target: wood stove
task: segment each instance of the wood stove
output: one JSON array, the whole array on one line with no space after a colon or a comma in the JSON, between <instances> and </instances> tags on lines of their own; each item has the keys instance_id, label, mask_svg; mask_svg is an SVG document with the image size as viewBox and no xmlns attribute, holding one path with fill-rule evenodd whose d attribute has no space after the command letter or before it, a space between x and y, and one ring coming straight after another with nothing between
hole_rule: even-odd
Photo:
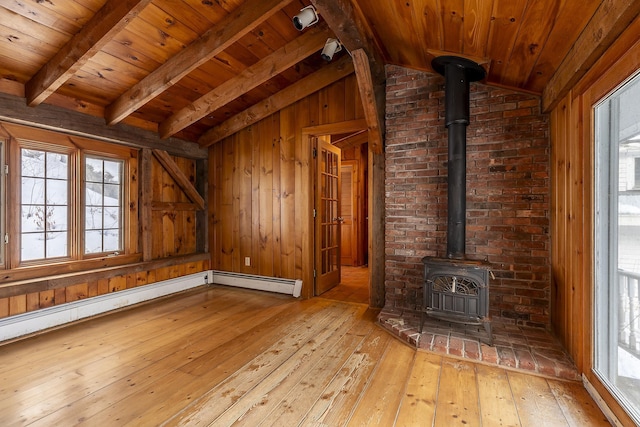
<instances>
[{"instance_id":1,"label":"wood stove","mask_svg":"<svg viewBox=\"0 0 640 427\"><path fill-rule=\"evenodd\" d=\"M423 306L421 317L420 333L422 333L425 314L445 321L469 325L479 325L483 326L488 336L487 343L492 346L492 332L489 311L488 291L490 270L485 263L478 261L433 258L423 257L424 269Z\"/></svg>"},{"instance_id":2,"label":"wood stove","mask_svg":"<svg viewBox=\"0 0 640 427\"><path fill-rule=\"evenodd\" d=\"M489 269L486 263L468 259L465 254L466 212L466 128L469 123L469 85L471 81L478 81L485 77L485 70L474 62L464 58L449 56L436 57L432 62L433 69L445 76L445 124L448 130L448 164L447 258L424 257L423 262L425 267L420 332L423 328L425 315L436 317L451 322L476 325L483 325L488 335L488 343L492 346L492 337L489 313Z\"/></svg>"}]
</instances>

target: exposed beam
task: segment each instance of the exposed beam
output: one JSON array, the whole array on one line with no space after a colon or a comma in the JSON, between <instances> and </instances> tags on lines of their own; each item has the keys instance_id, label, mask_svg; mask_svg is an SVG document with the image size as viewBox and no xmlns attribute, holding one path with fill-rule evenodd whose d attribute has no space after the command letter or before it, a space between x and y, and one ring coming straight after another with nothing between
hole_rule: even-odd
<instances>
[{"instance_id":1,"label":"exposed beam","mask_svg":"<svg viewBox=\"0 0 640 427\"><path fill-rule=\"evenodd\" d=\"M323 47L326 40L330 35L325 26L318 26L298 37L281 48L244 70L237 76L223 83L188 106L175 113L159 125L160 138L165 138L171 136L205 116L232 101L282 72Z\"/></svg>"},{"instance_id":2,"label":"exposed beam","mask_svg":"<svg viewBox=\"0 0 640 427\"><path fill-rule=\"evenodd\" d=\"M355 147L368 142L369 135L367 130L362 130L336 141L333 141L332 144L343 150L348 148Z\"/></svg>"},{"instance_id":3,"label":"exposed beam","mask_svg":"<svg viewBox=\"0 0 640 427\"><path fill-rule=\"evenodd\" d=\"M335 123L331 123L313 126L306 127L302 129L303 135L332 135L356 132L367 129L366 120L359 119Z\"/></svg>"},{"instance_id":4,"label":"exposed beam","mask_svg":"<svg viewBox=\"0 0 640 427\"><path fill-rule=\"evenodd\" d=\"M250 125L251 125L276 112L341 79L354 71L353 65L349 56L344 56L339 60L335 61L268 98L252 106L217 126L213 127L201 136L198 142L202 146L206 147L212 145Z\"/></svg>"},{"instance_id":5,"label":"exposed beam","mask_svg":"<svg viewBox=\"0 0 640 427\"><path fill-rule=\"evenodd\" d=\"M62 133L80 136L137 148L154 148L163 149L173 154L188 158L199 159L207 158L208 152L195 143L173 138L166 140L159 139L156 133L121 123L111 127L106 126L103 119L63 108L46 104L42 104L34 108L30 108L24 103L24 98L0 93L0 121L32 126L57 131Z\"/></svg>"},{"instance_id":6,"label":"exposed beam","mask_svg":"<svg viewBox=\"0 0 640 427\"><path fill-rule=\"evenodd\" d=\"M385 118L385 86L386 78L383 59L377 44L364 18L349 0L310 0L347 50L352 53L361 49L367 58L366 64L362 57L353 60L361 96L364 92L370 96L368 100L363 99L363 104L370 102L375 105L375 115L367 114L368 127L375 131L370 142L370 149L379 154L383 151L384 146ZM365 71L363 67L368 67L370 71ZM367 81L360 80L363 78L368 79Z\"/></svg>"},{"instance_id":7,"label":"exposed beam","mask_svg":"<svg viewBox=\"0 0 640 427\"><path fill-rule=\"evenodd\" d=\"M153 72L132 87L106 108L105 118L109 125L117 123L176 83L188 74L230 46L274 14L292 0L262 0L260 1L247 1L225 17L198 39L174 56Z\"/></svg>"},{"instance_id":8,"label":"exposed beam","mask_svg":"<svg viewBox=\"0 0 640 427\"><path fill-rule=\"evenodd\" d=\"M380 122L379 106L376 100L371 73L367 56L363 49L357 49L352 52L352 56L363 106L365 118L366 119L369 132L369 144L370 148L374 153L378 154L382 153L384 141L382 131L384 128L384 124Z\"/></svg>"},{"instance_id":9,"label":"exposed beam","mask_svg":"<svg viewBox=\"0 0 640 427\"><path fill-rule=\"evenodd\" d=\"M139 167L139 180L141 184L139 187L139 213L140 217L139 226L139 244L141 248L142 256L142 261L151 261L153 258L153 236L152 223L153 215L152 204L153 194L150 190L153 186L152 150L148 148L143 148L141 152Z\"/></svg>"},{"instance_id":10,"label":"exposed beam","mask_svg":"<svg viewBox=\"0 0 640 427\"><path fill-rule=\"evenodd\" d=\"M40 104L63 84L75 73L108 42L128 24L152 0L110 0L94 15L80 31L71 38L67 44L55 54L53 58L42 67L27 83L25 88L27 104L32 107Z\"/></svg>"},{"instance_id":11,"label":"exposed beam","mask_svg":"<svg viewBox=\"0 0 640 427\"><path fill-rule=\"evenodd\" d=\"M600 5L544 89L542 99L542 107L544 112L550 112L557 104L588 71L626 28L640 13L640 0L604 0Z\"/></svg>"},{"instance_id":12,"label":"exposed beam","mask_svg":"<svg viewBox=\"0 0 640 427\"><path fill-rule=\"evenodd\" d=\"M188 178L173 160L166 151L153 149L153 154L169 174L176 182L191 201L201 210L205 208L205 202L203 197L198 192L194 185L190 182Z\"/></svg>"}]
</instances>

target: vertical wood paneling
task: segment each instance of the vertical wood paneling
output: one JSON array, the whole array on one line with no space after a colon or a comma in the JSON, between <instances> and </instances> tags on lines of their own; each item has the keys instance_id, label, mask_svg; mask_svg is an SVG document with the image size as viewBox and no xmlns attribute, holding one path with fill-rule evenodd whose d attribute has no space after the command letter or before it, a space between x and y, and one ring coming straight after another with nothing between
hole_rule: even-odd
<instances>
[{"instance_id":1,"label":"vertical wood paneling","mask_svg":"<svg viewBox=\"0 0 640 427\"><path fill-rule=\"evenodd\" d=\"M279 132L279 122L276 114L267 119L271 122L271 129L273 142L273 146L271 152L273 172L272 171L273 201L272 205L273 213L270 220L272 225L273 235L273 273L274 277L283 277L281 260L280 256L282 244L282 233L283 225L281 213L282 190L281 183L281 145L282 139Z\"/></svg>"},{"instance_id":2,"label":"vertical wood paneling","mask_svg":"<svg viewBox=\"0 0 640 427\"><path fill-rule=\"evenodd\" d=\"M273 145L272 122L268 120L260 122L259 130L259 134L265 136L255 141L255 146L259 148L259 183L257 187L257 194L255 194L259 202L258 213L259 220L258 259L257 259L259 270L262 274L269 276L273 276L274 268L273 248L275 245L273 241L273 232L274 224L272 220L274 200L273 193Z\"/></svg>"},{"instance_id":3,"label":"vertical wood paneling","mask_svg":"<svg viewBox=\"0 0 640 427\"><path fill-rule=\"evenodd\" d=\"M296 214L295 207L295 148L296 142L295 109L295 105L281 111L280 116L280 130L282 138L281 148L281 216L282 222L281 234L282 238L280 248L280 255L282 262L282 272L284 277L295 278L295 242L296 236L294 227Z\"/></svg>"},{"instance_id":4,"label":"vertical wood paneling","mask_svg":"<svg viewBox=\"0 0 640 427\"><path fill-rule=\"evenodd\" d=\"M303 297L309 298L313 296L313 281L313 268L315 256L313 249L314 245L314 221L312 213L313 205L313 197L308 195L312 192L314 182L311 162L313 161L312 156L313 147L307 135L301 135L298 130L298 138L301 138L300 143L296 145L296 192L299 196L296 200L296 234L299 240L296 246L296 277L301 278L307 285L302 292ZM297 129L302 129L311 125L312 120L309 114L310 110L308 106L311 100L308 98L298 103L298 118ZM331 99L330 105L338 104L343 109L344 90ZM335 90L335 86L342 82L338 82L325 90Z\"/></svg>"},{"instance_id":5,"label":"vertical wood paneling","mask_svg":"<svg viewBox=\"0 0 640 427\"><path fill-rule=\"evenodd\" d=\"M340 122L363 117L355 78L349 77L300 101L212 146L209 150L216 168L209 175L209 198L215 200L211 213L213 218L210 245L215 268L227 271L242 272L270 276L303 279L303 297L312 297L313 281L312 150L308 136L301 133L304 128L315 125ZM244 257L251 257L253 266L244 267Z\"/></svg>"},{"instance_id":6,"label":"vertical wood paneling","mask_svg":"<svg viewBox=\"0 0 640 427\"><path fill-rule=\"evenodd\" d=\"M239 217L238 232L240 255L239 263L241 272L253 273L251 266L245 266L245 257L252 257L254 231L252 225L253 205L253 149L252 145L251 132L240 132L240 143L238 161L238 168L240 171L237 182L238 188Z\"/></svg>"},{"instance_id":7,"label":"vertical wood paneling","mask_svg":"<svg viewBox=\"0 0 640 427\"><path fill-rule=\"evenodd\" d=\"M593 277L594 231L594 150L592 113L594 104L637 70L640 56L640 40L637 29L640 23L637 19L591 70L555 108L551 113L552 139L552 163L553 167L552 186L553 205L551 213L552 265L554 284L552 323L556 333L578 367L624 426L633 423L593 371L593 318L594 306L593 295L595 286Z\"/></svg>"}]
</instances>

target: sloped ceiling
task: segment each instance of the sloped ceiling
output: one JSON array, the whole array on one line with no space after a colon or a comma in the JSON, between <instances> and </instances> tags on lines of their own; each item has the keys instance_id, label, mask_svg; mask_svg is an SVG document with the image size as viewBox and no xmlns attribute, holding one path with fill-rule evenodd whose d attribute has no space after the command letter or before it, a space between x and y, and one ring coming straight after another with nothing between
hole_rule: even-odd
<instances>
[{"instance_id":1,"label":"sloped ceiling","mask_svg":"<svg viewBox=\"0 0 640 427\"><path fill-rule=\"evenodd\" d=\"M23 98L33 108L46 103L100 117L108 124L125 123L156 132L163 138L174 136L206 146L262 116L355 71L364 101L374 107L367 118L371 130L384 121L380 117L384 63L431 71L431 59L441 55L459 55L478 62L488 73L484 83L542 95L549 107L639 13L640 2L629 0L606 1L598 0L294 0L55 0L7 0L0 2L0 92ZM318 23L302 31L295 30L291 19L303 8L313 3L320 14ZM336 54L331 62L322 61L319 54L327 38L339 38L346 48Z\"/></svg>"}]
</instances>

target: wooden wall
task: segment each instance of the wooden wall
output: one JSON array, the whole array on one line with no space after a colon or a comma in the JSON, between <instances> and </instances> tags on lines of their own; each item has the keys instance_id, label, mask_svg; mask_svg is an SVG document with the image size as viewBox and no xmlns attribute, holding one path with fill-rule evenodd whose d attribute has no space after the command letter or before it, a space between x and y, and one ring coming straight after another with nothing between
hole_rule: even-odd
<instances>
[{"instance_id":1,"label":"wooden wall","mask_svg":"<svg viewBox=\"0 0 640 427\"><path fill-rule=\"evenodd\" d=\"M212 268L218 270L303 280L303 297L313 296L312 201L312 149L308 137L302 134L304 128L364 118L355 77L352 75L211 146L209 157L209 185L210 245L212 256ZM247 257L251 265L244 265Z\"/></svg>"},{"instance_id":2,"label":"wooden wall","mask_svg":"<svg viewBox=\"0 0 640 427\"><path fill-rule=\"evenodd\" d=\"M596 103L637 71L640 63L640 18L635 20L596 64L551 113L552 139L552 199L551 222L552 250L552 325L557 335L568 350L579 369L593 385L624 425L634 425L630 419L609 394L592 371L593 363L593 290L594 202L593 198L594 176L593 154L594 150L592 112Z\"/></svg>"},{"instance_id":3,"label":"wooden wall","mask_svg":"<svg viewBox=\"0 0 640 427\"><path fill-rule=\"evenodd\" d=\"M75 261L15 268L10 268L10 264L0 267L0 318L7 317L82 299L140 286L209 269L209 256L200 234L207 234L204 218L172 176L151 152L150 148L138 149L127 147L117 149L131 154L129 161L129 217L125 234L130 241L129 252L113 257L91 258ZM0 122L0 137L11 144L12 138L20 138L52 143L70 141L77 146L94 148L118 145L67 135L63 133ZM173 165L191 185L204 189L204 176L200 177L205 160L166 155ZM149 209L142 209L140 199L148 193ZM12 193L13 184L9 180L7 193ZM8 219L10 223L15 222L10 212ZM142 253L149 254L146 260ZM146 151L147 156L138 154Z\"/></svg>"}]
</instances>

